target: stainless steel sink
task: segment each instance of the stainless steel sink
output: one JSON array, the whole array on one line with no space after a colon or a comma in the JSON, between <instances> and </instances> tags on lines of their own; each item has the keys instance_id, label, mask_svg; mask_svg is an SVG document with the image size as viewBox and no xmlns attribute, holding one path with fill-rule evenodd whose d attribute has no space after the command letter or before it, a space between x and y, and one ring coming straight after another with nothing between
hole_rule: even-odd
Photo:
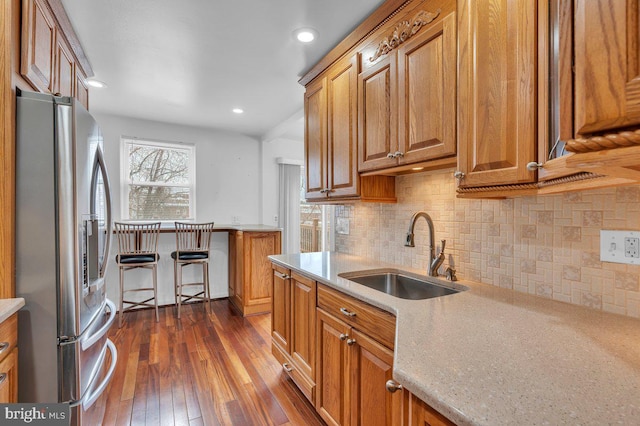
<instances>
[{"instance_id":1,"label":"stainless steel sink","mask_svg":"<svg viewBox=\"0 0 640 426\"><path fill-rule=\"evenodd\" d=\"M427 277L422 278L397 270L378 270L374 271L362 271L339 274L339 276L378 291L403 299L418 300L439 297L457 293L466 289L463 285L456 289L439 285L432 282L427 281Z\"/></svg>"}]
</instances>

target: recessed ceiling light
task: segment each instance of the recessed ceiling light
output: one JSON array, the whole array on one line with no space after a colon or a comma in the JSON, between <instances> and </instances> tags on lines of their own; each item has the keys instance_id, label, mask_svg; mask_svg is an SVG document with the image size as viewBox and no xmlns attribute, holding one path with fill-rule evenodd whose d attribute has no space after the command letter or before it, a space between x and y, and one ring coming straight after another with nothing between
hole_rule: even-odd
<instances>
[{"instance_id":1,"label":"recessed ceiling light","mask_svg":"<svg viewBox=\"0 0 640 426\"><path fill-rule=\"evenodd\" d=\"M240 108L233 108L232 111L233 112L237 114L241 114L244 113L244 110Z\"/></svg>"},{"instance_id":2,"label":"recessed ceiling light","mask_svg":"<svg viewBox=\"0 0 640 426\"><path fill-rule=\"evenodd\" d=\"M317 31L314 30L310 28L298 28L300 29L296 29L293 33L296 39L302 43L309 43L313 41L317 36Z\"/></svg>"},{"instance_id":3,"label":"recessed ceiling light","mask_svg":"<svg viewBox=\"0 0 640 426\"><path fill-rule=\"evenodd\" d=\"M107 86L105 82L96 79L90 78L85 80L86 84L92 87L97 88L106 88Z\"/></svg>"}]
</instances>

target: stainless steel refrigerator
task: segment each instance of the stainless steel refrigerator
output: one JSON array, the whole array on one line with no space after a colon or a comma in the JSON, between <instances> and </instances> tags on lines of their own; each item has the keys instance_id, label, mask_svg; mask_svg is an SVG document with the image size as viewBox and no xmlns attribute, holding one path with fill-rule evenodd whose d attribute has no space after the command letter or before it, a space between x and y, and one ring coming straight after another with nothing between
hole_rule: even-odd
<instances>
[{"instance_id":1,"label":"stainless steel refrigerator","mask_svg":"<svg viewBox=\"0 0 640 426\"><path fill-rule=\"evenodd\" d=\"M16 158L16 295L25 299L26 304L19 314L19 402L68 402L71 407L72 424L79 424L106 387L113 373L117 359L116 348L107 337L107 332L114 320L116 312L114 304L106 298L105 279L111 236L111 205L108 177L102 152L102 134L95 120L76 99L22 91L17 95Z\"/></svg>"}]
</instances>

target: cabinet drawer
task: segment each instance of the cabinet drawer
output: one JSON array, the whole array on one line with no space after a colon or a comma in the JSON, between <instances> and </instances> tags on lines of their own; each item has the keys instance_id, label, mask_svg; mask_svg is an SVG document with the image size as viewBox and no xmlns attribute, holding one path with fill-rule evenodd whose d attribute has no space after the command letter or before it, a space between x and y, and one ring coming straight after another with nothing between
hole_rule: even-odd
<instances>
[{"instance_id":1,"label":"cabinet drawer","mask_svg":"<svg viewBox=\"0 0 640 426\"><path fill-rule=\"evenodd\" d=\"M11 350L17 346L17 313L12 315L7 319L4 322L0 323L0 361L4 359L11 351Z\"/></svg>"},{"instance_id":2,"label":"cabinet drawer","mask_svg":"<svg viewBox=\"0 0 640 426\"><path fill-rule=\"evenodd\" d=\"M319 285L317 290L318 292L318 306L338 318L340 318L353 327L364 332L390 349L394 349L395 327L395 316L387 312L333 289L327 287L323 285Z\"/></svg>"}]
</instances>

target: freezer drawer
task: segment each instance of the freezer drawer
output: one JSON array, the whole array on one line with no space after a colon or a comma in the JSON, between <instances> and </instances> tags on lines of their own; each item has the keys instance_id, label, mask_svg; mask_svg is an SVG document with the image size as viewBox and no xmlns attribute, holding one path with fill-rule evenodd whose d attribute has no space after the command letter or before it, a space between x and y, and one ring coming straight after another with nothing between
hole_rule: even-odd
<instances>
[{"instance_id":1,"label":"freezer drawer","mask_svg":"<svg viewBox=\"0 0 640 426\"><path fill-rule=\"evenodd\" d=\"M89 388L100 373L107 348L107 332L114 321L116 312L115 305L110 300L106 299L102 313L98 316L81 337L74 341L59 344L60 380L60 390L59 401L74 403L83 399Z\"/></svg>"}]
</instances>

